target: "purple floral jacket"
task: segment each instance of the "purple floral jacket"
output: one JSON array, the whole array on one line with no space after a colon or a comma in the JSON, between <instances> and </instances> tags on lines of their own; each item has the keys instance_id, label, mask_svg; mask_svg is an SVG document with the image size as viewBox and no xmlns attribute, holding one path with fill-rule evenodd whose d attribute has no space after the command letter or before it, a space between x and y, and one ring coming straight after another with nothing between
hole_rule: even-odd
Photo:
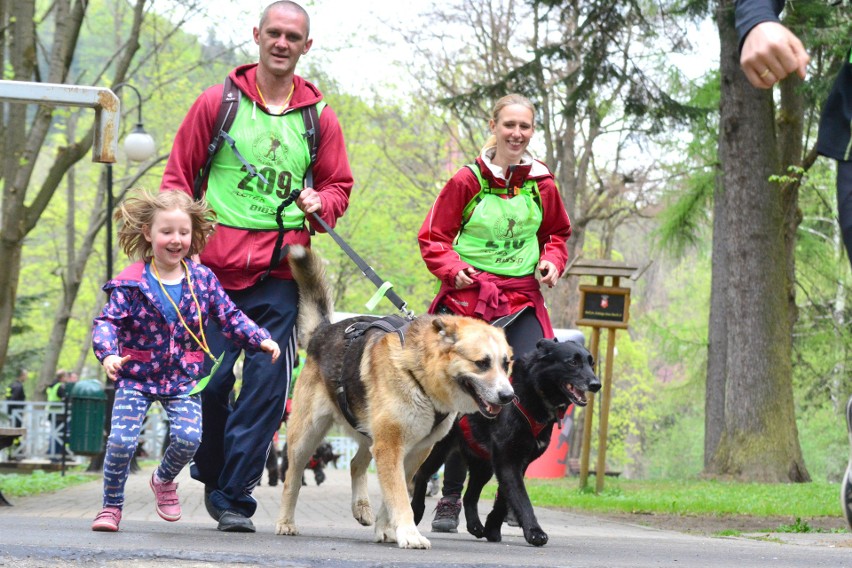
<instances>
[{"instance_id":1,"label":"purple floral jacket","mask_svg":"<svg viewBox=\"0 0 852 568\"><path fill-rule=\"evenodd\" d=\"M205 354L180 322L169 324L163 314L164 306L159 296L150 289L144 273L147 263L139 261L126 268L114 279L102 287L109 295L109 299L101 314L93 320L93 351L101 363L108 355L131 356L118 372L116 382L117 388L133 388L147 393L165 396L174 396L190 392L202 372ZM223 334L244 349L259 350L260 342L271 337L269 332L259 326L235 306L210 269L186 258L193 287L201 309L200 317L185 278L182 284L182 293L178 307L193 333L199 338L199 320L205 324L211 318L221 326Z\"/></svg>"}]
</instances>

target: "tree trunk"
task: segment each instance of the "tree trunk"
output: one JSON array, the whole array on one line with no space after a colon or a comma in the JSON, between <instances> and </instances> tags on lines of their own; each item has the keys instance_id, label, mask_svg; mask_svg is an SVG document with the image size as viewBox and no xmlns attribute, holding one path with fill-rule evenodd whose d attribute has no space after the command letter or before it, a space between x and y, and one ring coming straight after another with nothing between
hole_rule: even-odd
<instances>
[{"instance_id":1,"label":"tree trunk","mask_svg":"<svg viewBox=\"0 0 852 568\"><path fill-rule=\"evenodd\" d=\"M710 314L708 326L708 358L705 391L705 420L704 467L707 472L712 469L712 458L716 451L724 429L725 390L727 371L727 347L726 304L724 299L728 276L728 262L725 256L725 237L728 233L727 224L725 193L720 172L717 176L714 197L714 208L712 254L712 269L710 304ZM719 154L723 153L719 137Z\"/></svg>"},{"instance_id":2,"label":"tree trunk","mask_svg":"<svg viewBox=\"0 0 852 568\"><path fill-rule=\"evenodd\" d=\"M728 276L723 298L725 312L711 314L711 318L724 317L727 332L724 428L711 461L711 471L752 481L771 482L810 481L801 454L795 420L792 389L792 318L787 296L791 285L788 269L785 214L788 206L777 186L770 184L769 177L779 173L780 163L776 141L772 92L752 89L739 67L737 38L733 25L733 0L720 0L717 13L721 50L720 158L725 196L726 231L722 237Z\"/></svg>"}]
</instances>

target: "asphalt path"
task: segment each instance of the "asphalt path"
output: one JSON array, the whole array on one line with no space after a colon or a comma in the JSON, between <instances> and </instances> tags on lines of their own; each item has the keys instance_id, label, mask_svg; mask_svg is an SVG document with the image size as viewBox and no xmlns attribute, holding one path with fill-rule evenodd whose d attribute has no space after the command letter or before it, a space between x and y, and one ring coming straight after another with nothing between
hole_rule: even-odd
<instances>
[{"instance_id":1,"label":"asphalt path","mask_svg":"<svg viewBox=\"0 0 852 568\"><path fill-rule=\"evenodd\" d=\"M258 486L254 493L260 505L254 519L257 534L219 533L203 507L203 487L183 473L178 479L184 517L176 523L163 522L154 511L153 496L147 485L149 471L132 475L128 481L127 499L119 533L91 532L90 525L101 504L101 483L91 482L47 495L12 500L13 507L0 507L0 565L27 568L79 565L136 567L279 566L283 567L350 568L565 567L597 568L682 567L718 568L809 567L852 568L852 534L764 535L757 537L701 537L605 520L591 516L539 508L536 514L550 541L540 549L526 544L520 529L504 526L502 543L480 541L463 531L457 534L431 533L429 524L436 499L427 500L427 514L419 528L431 542L431 550L401 550L394 544L373 542L373 527L362 527L351 517L348 471L328 469L328 480L318 488L308 472L308 485L301 490L296 519L301 535L280 537L273 532L282 487ZM379 493L374 474L370 476L370 489L376 511Z\"/></svg>"}]
</instances>

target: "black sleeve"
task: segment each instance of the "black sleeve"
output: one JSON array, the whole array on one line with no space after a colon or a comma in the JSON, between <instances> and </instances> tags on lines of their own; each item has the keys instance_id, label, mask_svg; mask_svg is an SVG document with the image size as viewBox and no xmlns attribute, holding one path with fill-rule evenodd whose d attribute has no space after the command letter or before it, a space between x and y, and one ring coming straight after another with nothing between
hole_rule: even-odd
<instances>
[{"instance_id":1,"label":"black sleeve","mask_svg":"<svg viewBox=\"0 0 852 568\"><path fill-rule=\"evenodd\" d=\"M742 49L742 45L746 36L751 29L758 24L767 21L780 22L779 16L784 7L785 0L737 0L735 8L735 24L739 39L739 48Z\"/></svg>"},{"instance_id":2,"label":"black sleeve","mask_svg":"<svg viewBox=\"0 0 852 568\"><path fill-rule=\"evenodd\" d=\"M25 394L24 387L22 383L16 381L16 382L11 385L10 391L10 395L8 400L21 401L25 400Z\"/></svg>"}]
</instances>

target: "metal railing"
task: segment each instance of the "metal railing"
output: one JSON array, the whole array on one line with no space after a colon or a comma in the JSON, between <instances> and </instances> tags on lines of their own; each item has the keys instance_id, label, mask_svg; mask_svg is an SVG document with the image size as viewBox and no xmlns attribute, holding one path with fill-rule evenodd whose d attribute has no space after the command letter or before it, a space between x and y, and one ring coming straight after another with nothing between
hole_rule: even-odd
<instances>
[{"instance_id":1,"label":"metal railing","mask_svg":"<svg viewBox=\"0 0 852 568\"><path fill-rule=\"evenodd\" d=\"M0 464L15 461L61 461L63 428L64 404L60 402L36 402L32 401L14 402L0 400L0 426L19 426L26 429L26 433L19 439L18 443L0 452ZM168 422L165 412L157 405L153 405L147 415L140 434L139 445L147 456L153 459L159 459L162 454L168 430ZM347 436L328 436L325 440L331 443L334 453L340 455L337 466L343 469L349 469L349 465L357 450L357 443ZM281 449L286 441L286 426L281 432L278 449ZM78 458L66 447L66 459L72 463ZM69 408L68 427L73 418Z\"/></svg>"},{"instance_id":2,"label":"metal railing","mask_svg":"<svg viewBox=\"0 0 852 568\"><path fill-rule=\"evenodd\" d=\"M68 423L63 421L65 410L63 402L44 402L26 401L22 402L0 401L0 426L21 427L26 428L26 433L18 439L17 443L0 452L0 463L12 461L61 461L63 438L63 425L70 427L71 416L69 410ZM162 455L163 444L167 430L167 422L164 412L157 406L153 406L147 415L140 434L139 444L148 455L157 458ZM75 461L76 456L66 446L66 460Z\"/></svg>"}]
</instances>

